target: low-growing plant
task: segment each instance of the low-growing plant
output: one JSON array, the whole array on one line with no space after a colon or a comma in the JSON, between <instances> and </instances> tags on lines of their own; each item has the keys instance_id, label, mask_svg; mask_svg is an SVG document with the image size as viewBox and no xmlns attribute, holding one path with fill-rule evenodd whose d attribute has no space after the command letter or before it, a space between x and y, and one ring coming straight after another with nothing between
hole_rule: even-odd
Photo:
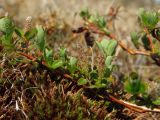
<instances>
[{"instance_id":1,"label":"low-growing plant","mask_svg":"<svg viewBox=\"0 0 160 120\"><path fill-rule=\"evenodd\" d=\"M121 73L113 62L116 56L115 55L118 46L119 46L131 55L140 55L149 57L154 61L157 66L160 66L160 49L159 32L160 28L157 26L159 21L159 13L155 11L147 11L143 9L139 9L138 19L140 24L141 30L140 32L133 32L130 34L131 40L136 49L128 48L122 40L119 40L110 28L107 20L103 16L91 14L88 9L81 11L80 14L84 22L83 26L82 26L77 29L73 30L74 35L82 33L89 51L91 55L89 60L91 65L85 71L79 67L77 63L81 61L76 58L77 57L69 56L67 52L67 48L60 48L58 55L58 57L55 57L55 52L47 44L46 40L47 36L45 28L42 26L30 27L26 29L20 28L15 25L11 18L7 16L0 18L0 32L2 33L0 37L1 57L2 58L1 67L0 90L2 90L1 96L3 100L4 106L8 109L8 106L12 106L8 111L21 112L21 118L31 119L34 115L36 119L49 119L54 118L61 119L64 117L67 119L75 119L77 114L79 119L87 118L102 119L107 118L107 112L114 110L121 111L126 107L137 112L143 113L144 112L160 112L159 109L144 108L136 104L142 103L147 103L146 106L150 106L153 108L158 105L160 100L159 98L152 100L147 92L147 84L137 72L133 71L129 74L118 75L117 72ZM99 50L98 54L102 54L104 58L104 66L100 73L98 72L100 68L95 63L95 49ZM125 94L131 94L130 102L125 101L120 99L126 99ZM7 112L0 112L0 117L6 117ZM12 93L13 89L15 95L8 95L5 91ZM16 106L14 111L13 108L14 104ZM94 37L97 34L98 38ZM4 99L6 95L8 98ZM33 92L32 89L36 89ZM136 103L132 104L129 102ZM4 111L1 106L2 111ZM26 91L27 88L28 94ZM144 105L146 104L139 104Z\"/></svg>"}]
</instances>

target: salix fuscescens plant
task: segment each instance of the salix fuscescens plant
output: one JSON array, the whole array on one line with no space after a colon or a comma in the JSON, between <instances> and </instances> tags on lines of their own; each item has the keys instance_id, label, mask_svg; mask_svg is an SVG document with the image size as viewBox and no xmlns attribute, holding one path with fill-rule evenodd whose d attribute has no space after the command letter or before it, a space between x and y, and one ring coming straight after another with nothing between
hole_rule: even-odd
<instances>
[{"instance_id":1,"label":"salix fuscescens plant","mask_svg":"<svg viewBox=\"0 0 160 120\"><path fill-rule=\"evenodd\" d=\"M5 111L3 110L4 106L8 106L8 111L12 111L14 113L21 114L21 119L30 119L33 115L37 114L38 118L49 118L47 119L53 118L52 114L53 114L52 106L54 103L58 108L60 104L56 104L51 100L58 95L56 94L54 95L52 94L49 101L46 99L46 95L41 96L41 94L36 94L42 90L45 95L44 89L49 88L54 89L50 86L55 84L55 92L57 92L57 87L59 86L61 91L61 85L56 86L55 83L59 83L65 79L69 79L68 83L65 84L67 90L72 85L70 81L72 78L72 74L74 75L78 68L76 65L77 59L73 57L68 56L65 48L60 50L59 54L59 58L54 58L54 51L46 45L46 33L45 28L39 25L35 27L30 26L30 21L26 20L25 28L20 28L16 26L13 20L9 17L2 17L0 20L0 44L1 48L0 53L0 57L2 60L0 66L0 95L2 98L6 97L8 99L3 99L3 105L1 104L0 108L1 110L0 114L0 118L6 118ZM64 105L67 106L68 114L70 114L69 105ZM60 97L59 98L58 102L63 101ZM7 90L10 94L4 94ZM41 99L42 99L47 101L38 101ZM34 106L30 109L29 106ZM33 97L35 94L35 100ZM50 100L51 104L48 104ZM47 102L47 107L44 108L46 105ZM57 109L57 115L59 111ZM74 116L73 114L68 116ZM59 92L58 94L63 94ZM71 75L67 75L70 73ZM28 97L25 95L29 95ZM67 101L70 102L71 100Z\"/></svg>"},{"instance_id":2,"label":"salix fuscescens plant","mask_svg":"<svg viewBox=\"0 0 160 120\"><path fill-rule=\"evenodd\" d=\"M134 44L136 49L130 48L129 49L122 40L119 40L111 29L107 22L109 21L103 17L98 15L92 14L87 9L83 11L81 11L80 15L84 21L84 22L83 26L82 26L76 30L72 31L75 33L85 33L88 31L99 36L101 40L97 40L96 42L101 51L103 51L105 58L105 64L107 69L108 77L113 75L110 74L113 72L112 67L112 60L114 56L114 52L112 51L116 51L116 46L118 45L127 52L132 55L142 55L147 56L152 58L158 66L160 61L159 57L159 51L160 51L158 46L160 45L159 40L159 29L158 25L159 19L159 13L155 11L147 11L143 9L139 9L138 18L140 25L141 29L142 28L140 32L132 32L131 35L131 40L133 44ZM145 94L146 86L146 85L141 79L138 74L133 72L128 76L124 85L125 91L130 93L134 96L135 95L141 94ZM104 39L105 36L108 39ZM152 103L156 103L158 102L154 102Z\"/></svg>"},{"instance_id":3,"label":"salix fuscescens plant","mask_svg":"<svg viewBox=\"0 0 160 120\"><path fill-rule=\"evenodd\" d=\"M147 86L139 75L135 72L131 72L129 75L125 74L121 74L117 77L116 71L120 72L113 62L118 45L119 46L132 55L142 55L150 57L154 60L157 65L159 65L159 27L157 26L159 21L159 13L154 11L147 11L143 9L140 9L138 16L142 30L139 32L131 32L131 42L135 45L135 49L127 47L113 32L107 22L109 22L103 16L91 14L88 10L82 11L80 14L84 22L84 25L73 31L73 33L83 33L86 44L91 51L91 59L90 65L87 70L83 70L76 64L80 61L75 57L67 55L67 48L60 48L59 53L58 54L47 45L46 39L47 34L45 28L39 25L35 27L31 26L30 16L26 21L25 28L20 28L15 25L11 18L5 17L0 18L0 50L3 54L0 56L3 60L0 71L2 71L0 82L1 86L5 85L2 91L4 93L9 93L4 91L12 90L10 92L15 91L13 96L6 95L8 99L3 99L4 106L11 106L21 113L26 119L31 118L36 114L40 119L44 119L47 117L51 120L53 113L59 117L57 118L62 118L62 114L61 110L65 108L65 117L75 119L78 111L79 120L86 115L93 117L101 112L104 113L102 118L106 118L107 110L111 111L114 109L121 109L118 111L123 111L124 107L126 107L137 112L143 113L144 112L160 112L160 109L152 109L144 107L124 101L126 93L130 93L135 103L142 102L142 105L150 106L154 107L159 104L159 98L155 100L151 100L149 96L146 92ZM103 70L99 72L94 60L95 60L94 51L97 48L103 56L104 62ZM110 13L108 15L116 15ZM11 104L7 103L11 100ZM80 106L82 102L84 106ZM56 106L56 110L52 108ZM113 9L109 12L115 11ZM97 111L93 108L99 109ZM9 70L9 73L5 72ZM65 101L66 103L61 105ZM29 96L30 100L27 99Z\"/></svg>"}]
</instances>

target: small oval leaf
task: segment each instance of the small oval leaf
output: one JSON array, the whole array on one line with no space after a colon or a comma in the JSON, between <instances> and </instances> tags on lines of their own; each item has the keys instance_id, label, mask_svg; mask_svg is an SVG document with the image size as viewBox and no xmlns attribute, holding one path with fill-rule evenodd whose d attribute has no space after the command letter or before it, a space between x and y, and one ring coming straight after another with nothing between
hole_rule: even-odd
<instances>
[{"instance_id":1,"label":"small oval leaf","mask_svg":"<svg viewBox=\"0 0 160 120\"><path fill-rule=\"evenodd\" d=\"M78 81L78 85L83 85L87 84L87 80L83 78L80 78Z\"/></svg>"},{"instance_id":2,"label":"small oval leaf","mask_svg":"<svg viewBox=\"0 0 160 120\"><path fill-rule=\"evenodd\" d=\"M45 32L42 26L38 26L37 29L37 37L36 35L37 40L37 44L40 50L43 52L45 47Z\"/></svg>"},{"instance_id":3,"label":"small oval leaf","mask_svg":"<svg viewBox=\"0 0 160 120\"><path fill-rule=\"evenodd\" d=\"M56 60L54 61L53 61L51 66L49 66L53 69L56 69L63 66L63 62L60 60Z\"/></svg>"},{"instance_id":4,"label":"small oval leaf","mask_svg":"<svg viewBox=\"0 0 160 120\"><path fill-rule=\"evenodd\" d=\"M14 25L11 19L7 17L4 17L0 19L0 31L6 34L11 34L14 30Z\"/></svg>"}]
</instances>

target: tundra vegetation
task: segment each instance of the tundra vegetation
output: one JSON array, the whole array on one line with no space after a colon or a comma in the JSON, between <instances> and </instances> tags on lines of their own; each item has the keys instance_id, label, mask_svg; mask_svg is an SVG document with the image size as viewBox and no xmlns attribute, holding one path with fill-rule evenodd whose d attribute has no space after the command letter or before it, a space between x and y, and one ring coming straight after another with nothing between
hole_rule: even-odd
<instances>
[{"instance_id":1,"label":"tundra vegetation","mask_svg":"<svg viewBox=\"0 0 160 120\"><path fill-rule=\"evenodd\" d=\"M19 120L24 119L45 120L43 119L72 120L80 120L84 119L89 120L99 120L104 119L108 120L117 119L127 120L134 119L143 119L143 115L149 119L152 118L160 118L160 97L157 92L149 91L150 87L156 87L154 86L150 86L150 82L154 81L158 86L160 78L158 74L152 78L145 78L143 77L145 73L139 74L138 70L128 71L128 73L121 72L121 67L127 66L127 64L123 64L123 66L116 64L119 59L125 59L126 54L133 60L140 56L142 60L145 59L144 65L155 65L159 70L160 64L160 26L159 28L160 12L153 10L150 11L140 8L137 16L140 29L130 33L130 42L129 46L124 40L120 40L118 36L115 32L114 21L116 18L119 11L119 7L115 8L111 7L108 14L103 16L97 13L92 13L87 9L82 10L79 14L83 22L78 28L72 28L66 24L55 21L55 14L51 14L50 19L44 19L40 17L37 21L38 26L33 24L31 17L27 17L24 27L15 22L12 18L6 15L0 18L0 101L0 119L14 119ZM68 39L69 43L64 43L63 39ZM159 86L155 90L159 91ZM150 69L149 67L145 69Z\"/></svg>"}]
</instances>

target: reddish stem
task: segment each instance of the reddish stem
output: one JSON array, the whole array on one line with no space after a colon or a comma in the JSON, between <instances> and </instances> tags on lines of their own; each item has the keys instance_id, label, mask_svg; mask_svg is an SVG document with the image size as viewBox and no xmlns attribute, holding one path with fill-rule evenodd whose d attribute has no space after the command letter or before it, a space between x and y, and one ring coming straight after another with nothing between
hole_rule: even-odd
<instances>
[{"instance_id":1,"label":"reddish stem","mask_svg":"<svg viewBox=\"0 0 160 120\"><path fill-rule=\"evenodd\" d=\"M151 50L155 49L154 48L154 45L153 45L151 36L150 36L148 31L147 28L144 28L144 31L147 35L148 40L150 44Z\"/></svg>"},{"instance_id":2,"label":"reddish stem","mask_svg":"<svg viewBox=\"0 0 160 120\"><path fill-rule=\"evenodd\" d=\"M115 35L110 33L108 34L104 33L106 32L101 31L96 27L98 26L96 26L92 23L88 23L88 30L92 30L93 33L98 33L96 34L104 35L110 38L111 39L118 41L118 42L118 43L121 47L122 48L129 53L133 55L144 55L149 56L150 54L150 52L144 51L133 50L133 49L127 47L122 41L121 39L119 42L117 39ZM151 40L150 38L149 40Z\"/></svg>"}]
</instances>

